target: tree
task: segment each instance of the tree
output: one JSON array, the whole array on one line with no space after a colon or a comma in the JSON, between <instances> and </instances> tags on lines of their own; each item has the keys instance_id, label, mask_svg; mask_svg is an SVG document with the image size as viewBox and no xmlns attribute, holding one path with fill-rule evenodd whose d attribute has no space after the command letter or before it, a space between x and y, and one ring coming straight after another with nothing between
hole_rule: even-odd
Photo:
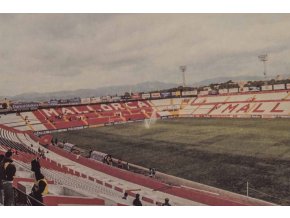
<instances>
[{"instance_id":1,"label":"tree","mask_svg":"<svg viewBox=\"0 0 290 218\"><path fill-rule=\"evenodd\" d=\"M7 103L3 102L5 103L2 103L2 107L3 109L7 109L8 106Z\"/></svg>"},{"instance_id":2,"label":"tree","mask_svg":"<svg viewBox=\"0 0 290 218\"><path fill-rule=\"evenodd\" d=\"M124 96L129 97L130 95L130 93L129 92L125 92L124 95Z\"/></svg>"}]
</instances>

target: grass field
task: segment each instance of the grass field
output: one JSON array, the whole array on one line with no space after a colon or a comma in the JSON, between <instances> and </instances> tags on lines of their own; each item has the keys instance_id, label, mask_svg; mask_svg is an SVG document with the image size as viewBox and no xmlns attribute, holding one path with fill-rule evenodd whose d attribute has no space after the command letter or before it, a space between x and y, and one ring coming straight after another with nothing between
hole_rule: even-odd
<instances>
[{"instance_id":1,"label":"grass field","mask_svg":"<svg viewBox=\"0 0 290 218\"><path fill-rule=\"evenodd\" d=\"M143 122L66 132L54 134L60 140L65 140L83 148L96 150L111 154L117 158L146 167L155 167L162 172L238 193L246 194L246 184L248 180L250 189L249 194L254 197L285 205L290 205L290 119L285 119L187 119L159 120L147 130Z\"/></svg>"}]
</instances>

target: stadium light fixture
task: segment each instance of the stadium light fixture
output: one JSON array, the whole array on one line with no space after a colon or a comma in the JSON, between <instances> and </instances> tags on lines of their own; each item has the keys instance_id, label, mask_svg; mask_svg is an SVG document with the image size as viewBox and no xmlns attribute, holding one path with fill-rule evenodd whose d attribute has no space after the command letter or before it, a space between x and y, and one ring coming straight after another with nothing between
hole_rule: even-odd
<instances>
[{"instance_id":1,"label":"stadium light fixture","mask_svg":"<svg viewBox=\"0 0 290 218\"><path fill-rule=\"evenodd\" d=\"M263 62L264 68L264 73L263 73L266 81L267 79L266 65L266 61L268 61L268 55L267 54L263 54L258 56L259 60Z\"/></svg>"},{"instance_id":2,"label":"stadium light fixture","mask_svg":"<svg viewBox=\"0 0 290 218\"><path fill-rule=\"evenodd\" d=\"M187 86L186 85L185 76L186 66L180 66L179 69L180 69L182 73L183 87Z\"/></svg>"}]
</instances>

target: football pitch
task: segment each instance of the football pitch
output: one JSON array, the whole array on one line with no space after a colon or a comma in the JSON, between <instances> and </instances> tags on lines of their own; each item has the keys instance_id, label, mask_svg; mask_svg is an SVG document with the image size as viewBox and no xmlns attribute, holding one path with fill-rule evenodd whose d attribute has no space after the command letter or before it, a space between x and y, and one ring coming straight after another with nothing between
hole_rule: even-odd
<instances>
[{"instance_id":1,"label":"football pitch","mask_svg":"<svg viewBox=\"0 0 290 218\"><path fill-rule=\"evenodd\" d=\"M155 167L159 171L172 175L242 194L246 194L246 182L249 182L249 195L258 198L284 205L290 205L290 119L233 119L180 118L176 119L160 120L146 129L144 122L138 122L126 124L58 133L53 134L61 141L65 140L87 150L91 149L110 154L114 157L145 167Z\"/></svg>"}]
</instances>

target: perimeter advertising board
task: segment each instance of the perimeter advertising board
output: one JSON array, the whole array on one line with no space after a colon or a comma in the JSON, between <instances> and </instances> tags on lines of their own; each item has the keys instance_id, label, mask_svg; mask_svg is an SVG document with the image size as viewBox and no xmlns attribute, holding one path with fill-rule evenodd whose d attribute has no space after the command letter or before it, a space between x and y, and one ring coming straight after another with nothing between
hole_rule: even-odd
<instances>
[{"instance_id":1,"label":"perimeter advertising board","mask_svg":"<svg viewBox=\"0 0 290 218\"><path fill-rule=\"evenodd\" d=\"M260 91L260 87L256 87L252 86L253 87L248 87L249 89L249 91Z\"/></svg>"},{"instance_id":2,"label":"perimeter advertising board","mask_svg":"<svg viewBox=\"0 0 290 218\"><path fill-rule=\"evenodd\" d=\"M161 96L159 92L155 92L157 93L151 93L151 98L160 98Z\"/></svg>"},{"instance_id":3,"label":"perimeter advertising board","mask_svg":"<svg viewBox=\"0 0 290 218\"><path fill-rule=\"evenodd\" d=\"M91 103L91 99L89 98L82 98L81 100L81 104L90 104Z\"/></svg>"},{"instance_id":4,"label":"perimeter advertising board","mask_svg":"<svg viewBox=\"0 0 290 218\"><path fill-rule=\"evenodd\" d=\"M238 89L240 90L238 91L243 92L248 92L249 91L249 87L242 87Z\"/></svg>"},{"instance_id":5,"label":"perimeter advertising board","mask_svg":"<svg viewBox=\"0 0 290 218\"><path fill-rule=\"evenodd\" d=\"M162 98L166 98L171 97L171 93L169 92L162 92L161 95Z\"/></svg>"},{"instance_id":6,"label":"perimeter advertising board","mask_svg":"<svg viewBox=\"0 0 290 218\"><path fill-rule=\"evenodd\" d=\"M101 98L99 97L93 97L90 99L91 103L97 103L101 102Z\"/></svg>"},{"instance_id":7,"label":"perimeter advertising board","mask_svg":"<svg viewBox=\"0 0 290 218\"><path fill-rule=\"evenodd\" d=\"M69 102L69 100L67 99L61 99L57 102L60 104L68 104Z\"/></svg>"},{"instance_id":8,"label":"perimeter advertising board","mask_svg":"<svg viewBox=\"0 0 290 218\"><path fill-rule=\"evenodd\" d=\"M142 99L149 99L150 98L150 94L149 93L145 93L143 94L142 95Z\"/></svg>"},{"instance_id":9,"label":"perimeter advertising board","mask_svg":"<svg viewBox=\"0 0 290 218\"><path fill-rule=\"evenodd\" d=\"M47 103L50 105L55 106L53 105L58 105L58 100L51 100Z\"/></svg>"},{"instance_id":10,"label":"perimeter advertising board","mask_svg":"<svg viewBox=\"0 0 290 218\"><path fill-rule=\"evenodd\" d=\"M72 105L73 104L80 104L81 103L81 99L79 98L74 98L72 99L68 99L68 104Z\"/></svg>"},{"instance_id":11,"label":"perimeter advertising board","mask_svg":"<svg viewBox=\"0 0 290 218\"><path fill-rule=\"evenodd\" d=\"M207 92L211 95L217 95L218 93L218 91L216 90L210 90Z\"/></svg>"},{"instance_id":12,"label":"perimeter advertising board","mask_svg":"<svg viewBox=\"0 0 290 218\"><path fill-rule=\"evenodd\" d=\"M113 98L112 96L112 101L117 102L121 100L121 97L119 96L114 96Z\"/></svg>"},{"instance_id":13,"label":"perimeter advertising board","mask_svg":"<svg viewBox=\"0 0 290 218\"><path fill-rule=\"evenodd\" d=\"M272 85L263 85L265 86L261 86L261 89L262 91L273 90L273 89Z\"/></svg>"},{"instance_id":14,"label":"perimeter advertising board","mask_svg":"<svg viewBox=\"0 0 290 218\"><path fill-rule=\"evenodd\" d=\"M197 90L192 90L194 91L182 91L182 96L192 96L197 95Z\"/></svg>"},{"instance_id":15,"label":"perimeter advertising board","mask_svg":"<svg viewBox=\"0 0 290 218\"><path fill-rule=\"evenodd\" d=\"M141 97L139 93L133 93L131 96L132 99L140 99Z\"/></svg>"},{"instance_id":16,"label":"perimeter advertising board","mask_svg":"<svg viewBox=\"0 0 290 218\"><path fill-rule=\"evenodd\" d=\"M281 90L285 89L285 84L275 84L274 86L273 84L273 89L276 90Z\"/></svg>"},{"instance_id":17,"label":"perimeter advertising board","mask_svg":"<svg viewBox=\"0 0 290 218\"><path fill-rule=\"evenodd\" d=\"M12 105L12 109L15 111L30 110L34 110L38 109L39 105L39 103L15 103Z\"/></svg>"},{"instance_id":18,"label":"perimeter advertising board","mask_svg":"<svg viewBox=\"0 0 290 218\"><path fill-rule=\"evenodd\" d=\"M206 90L202 90L204 91L200 91L199 94L200 95L208 95L208 91Z\"/></svg>"},{"instance_id":19,"label":"perimeter advertising board","mask_svg":"<svg viewBox=\"0 0 290 218\"><path fill-rule=\"evenodd\" d=\"M240 90L237 88L230 88L229 91L229 93L236 93Z\"/></svg>"},{"instance_id":20,"label":"perimeter advertising board","mask_svg":"<svg viewBox=\"0 0 290 218\"><path fill-rule=\"evenodd\" d=\"M177 97L181 96L181 91L174 91L176 92L171 92L171 95L175 97Z\"/></svg>"},{"instance_id":21,"label":"perimeter advertising board","mask_svg":"<svg viewBox=\"0 0 290 218\"><path fill-rule=\"evenodd\" d=\"M228 93L228 89L219 89L218 92L219 90L219 94L227 94Z\"/></svg>"},{"instance_id":22,"label":"perimeter advertising board","mask_svg":"<svg viewBox=\"0 0 290 218\"><path fill-rule=\"evenodd\" d=\"M102 102L110 102L112 100L111 96L102 96L101 98Z\"/></svg>"}]
</instances>

